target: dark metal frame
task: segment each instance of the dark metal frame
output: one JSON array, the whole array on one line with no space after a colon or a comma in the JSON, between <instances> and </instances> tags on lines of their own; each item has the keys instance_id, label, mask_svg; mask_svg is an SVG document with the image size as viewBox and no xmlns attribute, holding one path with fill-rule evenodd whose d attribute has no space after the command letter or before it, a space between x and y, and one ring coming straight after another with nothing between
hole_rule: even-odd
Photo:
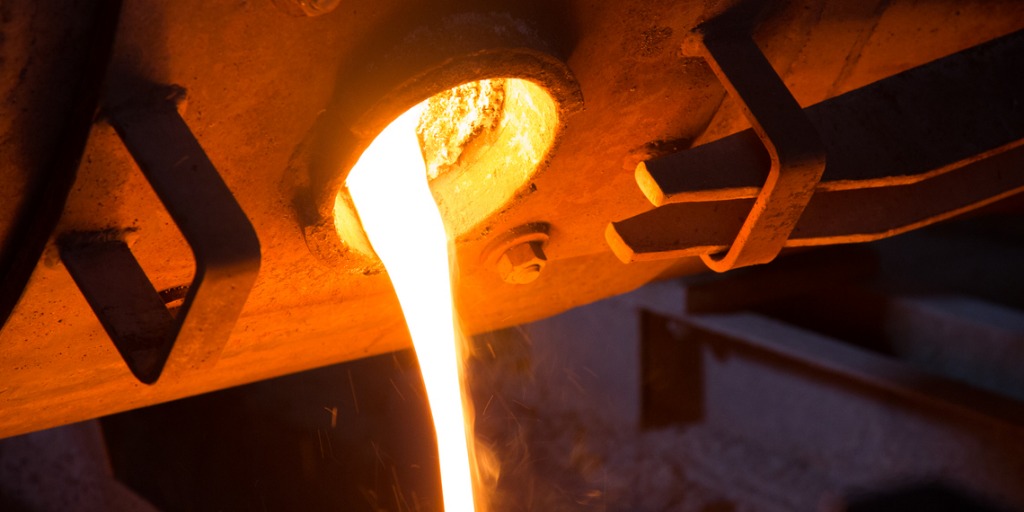
<instances>
[{"instance_id":1,"label":"dark metal frame","mask_svg":"<svg viewBox=\"0 0 1024 512\"><path fill-rule=\"evenodd\" d=\"M1024 97L1024 73L1024 32L1017 32L858 89L803 110L829 156L829 165L809 197L802 187L792 196L771 193L776 157L767 158L757 139L771 152L771 146L758 123L772 115L750 116L754 128L682 152L642 162L636 171L637 182L656 209L608 225L606 239L618 257L626 262L700 255L711 268L719 270L770 260L771 250L759 256L719 262L709 255L728 249L733 252L754 227L773 233L760 235L765 247L796 247L872 241L909 231L970 211L1024 191ZM748 39L723 43L703 37L719 50L708 62L730 62L740 70L716 71L720 78L744 72L743 61L767 75L767 62ZM786 212L782 222L755 224L754 218L770 199L778 196L777 212ZM760 76L758 85L772 90L781 86L777 76ZM768 185L760 189L758 184L770 166ZM739 83L753 82L756 78L742 74ZM803 127L789 134L809 137ZM780 91L772 101L786 103ZM740 219L753 208L753 213L742 225Z\"/></svg>"},{"instance_id":2,"label":"dark metal frame","mask_svg":"<svg viewBox=\"0 0 1024 512\"><path fill-rule=\"evenodd\" d=\"M146 105L112 109L107 113L111 123L192 249L195 261L195 274L181 307L174 313L169 310L124 241L115 233L72 233L61 237L59 244L61 257L71 275L135 376L144 383L153 384L162 374L171 373L177 376L212 366L220 356L257 276L261 257L259 240L251 223L177 111L173 97Z\"/></svg>"}]
</instances>

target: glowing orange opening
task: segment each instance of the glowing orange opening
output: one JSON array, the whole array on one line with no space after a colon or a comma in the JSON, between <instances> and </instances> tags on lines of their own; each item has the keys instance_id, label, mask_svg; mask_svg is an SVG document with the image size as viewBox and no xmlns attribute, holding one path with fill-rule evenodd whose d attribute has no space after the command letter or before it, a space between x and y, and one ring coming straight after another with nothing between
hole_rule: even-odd
<instances>
[{"instance_id":1,"label":"glowing orange opening","mask_svg":"<svg viewBox=\"0 0 1024 512\"><path fill-rule=\"evenodd\" d=\"M346 181L348 197L340 193L334 215L341 237L353 249L365 251L367 240L387 270L403 311L420 364L437 436L444 508L449 512L475 511L474 485L477 466L473 451L472 414L463 386L462 345L454 320L448 247L451 241L500 207L528 182L552 145L557 119L554 100L543 88L522 79L475 81L444 92L404 113L375 138L351 171ZM350 197L355 213L347 206Z\"/></svg>"}]
</instances>

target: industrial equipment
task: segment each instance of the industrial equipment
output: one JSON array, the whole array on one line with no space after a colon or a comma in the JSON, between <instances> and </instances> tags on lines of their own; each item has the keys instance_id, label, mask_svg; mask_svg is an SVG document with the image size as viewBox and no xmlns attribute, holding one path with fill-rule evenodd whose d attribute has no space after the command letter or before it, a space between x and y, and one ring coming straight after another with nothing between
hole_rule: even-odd
<instances>
[{"instance_id":1,"label":"industrial equipment","mask_svg":"<svg viewBox=\"0 0 1024 512\"><path fill-rule=\"evenodd\" d=\"M782 254L817 246L873 242L976 211L1017 211L1024 180L1024 9L1016 0L605 1L181 0L174 2L6 0L0 10L0 277L0 437L13 436L408 347L409 339L392 288L353 219L343 180L362 152L387 124L408 108L439 93L484 80L501 90L493 125L477 126L431 180L457 255L456 304L463 327L473 335L531 322L664 279L769 264Z\"/></svg>"}]
</instances>

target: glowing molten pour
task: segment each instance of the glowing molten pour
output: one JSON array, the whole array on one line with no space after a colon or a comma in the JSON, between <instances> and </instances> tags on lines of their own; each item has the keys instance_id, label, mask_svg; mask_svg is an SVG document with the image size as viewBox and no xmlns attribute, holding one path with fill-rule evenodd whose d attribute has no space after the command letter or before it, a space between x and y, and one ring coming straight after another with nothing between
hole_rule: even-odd
<instances>
[{"instance_id":1,"label":"glowing molten pour","mask_svg":"<svg viewBox=\"0 0 1024 512\"><path fill-rule=\"evenodd\" d=\"M474 510L473 475L469 446L470 434L464 408L460 377L461 364L454 323L448 253L448 240L440 213L428 186L426 169L416 132L417 123L425 104L420 104L396 119L373 142L349 174L347 184L367 237L386 268L400 302L419 361L434 422L438 446L444 508L448 512L468 512Z\"/></svg>"}]
</instances>

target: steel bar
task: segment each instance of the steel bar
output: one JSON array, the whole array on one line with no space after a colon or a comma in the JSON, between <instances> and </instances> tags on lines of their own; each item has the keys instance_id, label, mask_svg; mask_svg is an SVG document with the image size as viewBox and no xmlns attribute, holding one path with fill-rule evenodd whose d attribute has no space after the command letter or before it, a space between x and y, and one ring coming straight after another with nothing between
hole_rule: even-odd
<instances>
[{"instance_id":1,"label":"steel bar","mask_svg":"<svg viewBox=\"0 0 1024 512\"><path fill-rule=\"evenodd\" d=\"M1016 432L1024 430L1024 408L1013 400L926 372L913 370L905 365L875 354L844 345L832 339L784 324L754 313L741 312L731 314L695 315L684 317L684 322L694 327L726 337L748 347L816 368L831 374L858 381L909 401L918 403L959 416L967 417Z\"/></svg>"},{"instance_id":2,"label":"steel bar","mask_svg":"<svg viewBox=\"0 0 1024 512\"><path fill-rule=\"evenodd\" d=\"M826 191L816 193L786 243L786 248L864 242L885 238L947 219L1024 191L1024 147L1012 150L921 182L895 187ZM614 253L624 262L629 262L693 256L726 249L753 201L748 198L725 201L670 204L609 225L605 236Z\"/></svg>"}]
</instances>

